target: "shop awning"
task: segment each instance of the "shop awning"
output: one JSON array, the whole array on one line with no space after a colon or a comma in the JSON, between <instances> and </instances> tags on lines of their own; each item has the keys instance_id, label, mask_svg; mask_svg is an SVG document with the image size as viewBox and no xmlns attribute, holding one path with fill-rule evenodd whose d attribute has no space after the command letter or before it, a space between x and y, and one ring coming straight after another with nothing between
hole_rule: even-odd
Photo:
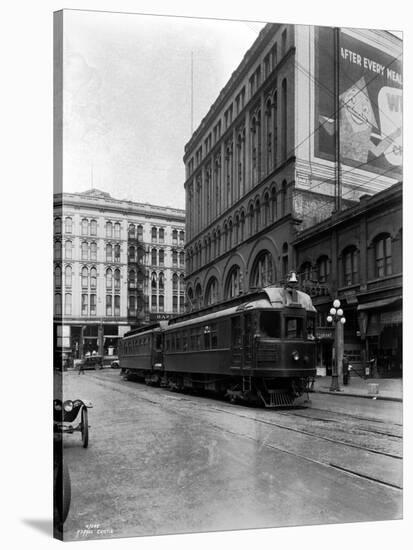
<instances>
[{"instance_id":1,"label":"shop awning","mask_svg":"<svg viewBox=\"0 0 413 550\"><path fill-rule=\"evenodd\" d=\"M403 298L400 296L396 297L395 297L378 300L358 305L357 310L360 311L371 309L376 309L385 307L393 304L401 300Z\"/></svg>"}]
</instances>

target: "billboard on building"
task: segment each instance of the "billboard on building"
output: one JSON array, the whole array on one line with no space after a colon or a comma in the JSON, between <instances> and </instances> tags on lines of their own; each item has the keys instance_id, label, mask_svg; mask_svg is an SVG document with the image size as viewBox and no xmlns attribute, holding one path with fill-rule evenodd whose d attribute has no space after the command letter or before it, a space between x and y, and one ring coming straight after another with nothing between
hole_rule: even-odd
<instances>
[{"instance_id":1,"label":"billboard on building","mask_svg":"<svg viewBox=\"0 0 413 550\"><path fill-rule=\"evenodd\" d=\"M391 54L355 38L344 30L339 31L339 73L340 155L342 163L355 168L359 168L399 179L402 169L402 47L398 55ZM315 32L315 122L314 145L315 157L335 161L335 113L337 109L334 91L334 64L335 54L334 29L329 27L316 27Z\"/></svg>"}]
</instances>

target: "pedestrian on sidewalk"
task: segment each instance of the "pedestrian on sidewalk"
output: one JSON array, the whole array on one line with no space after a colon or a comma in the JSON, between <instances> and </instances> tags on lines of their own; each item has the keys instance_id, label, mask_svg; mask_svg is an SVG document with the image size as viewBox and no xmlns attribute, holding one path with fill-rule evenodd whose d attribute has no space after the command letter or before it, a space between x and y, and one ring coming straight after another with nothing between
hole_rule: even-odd
<instances>
[{"instance_id":1,"label":"pedestrian on sidewalk","mask_svg":"<svg viewBox=\"0 0 413 550\"><path fill-rule=\"evenodd\" d=\"M79 364L79 370L78 374L80 375L81 373L85 374L84 369L85 371L84 366L84 359L81 359L80 363Z\"/></svg>"},{"instance_id":2,"label":"pedestrian on sidewalk","mask_svg":"<svg viewBox=\"0 0 413 550\"><path fill-rule=\"evenodd\" d=\"M348 385L349 377L349 361L346 355L343 355L343 363L342 361L343 367L343 383L344 385Z\"/></svg>"}]
</instances>

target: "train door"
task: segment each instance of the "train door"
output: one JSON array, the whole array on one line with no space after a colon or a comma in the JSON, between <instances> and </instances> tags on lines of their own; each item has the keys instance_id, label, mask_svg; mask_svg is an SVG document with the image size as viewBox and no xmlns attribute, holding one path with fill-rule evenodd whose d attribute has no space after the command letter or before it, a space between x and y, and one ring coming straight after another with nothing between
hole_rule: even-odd
<instances>
[{"instance_id":1,"label":"train door","mask_svg":"<svg viewBox=\"0 0 413 550\"><path fill-rule=\"evenodd\" d=\"M154 369L157 370L161 368L162 368L162 337L161 333L154 332L152 335L153 340L152 357L152 364Z\"/></svg>"},{"instance_id":2,"label":"train door","mask_svg":"<svg viewBox=\"0 0 413 550\"><path fill-rule=\"evenodd\" d=\"M231 364L233 368L242 368L242 338L241 315L236 316L231 318Z\"/></svg>"},{"instance_id":3,"label":"train door","mask_svg":"<svg viewBox=\"0 0 413 550\"><path fill-rule=\"evenodd\" d=\"M243 350L243 368L251 368L251 365L253 357L253 320L252 313L245 313L243 317L243 330L242 334Z\"/></svg>"}]
</instances>

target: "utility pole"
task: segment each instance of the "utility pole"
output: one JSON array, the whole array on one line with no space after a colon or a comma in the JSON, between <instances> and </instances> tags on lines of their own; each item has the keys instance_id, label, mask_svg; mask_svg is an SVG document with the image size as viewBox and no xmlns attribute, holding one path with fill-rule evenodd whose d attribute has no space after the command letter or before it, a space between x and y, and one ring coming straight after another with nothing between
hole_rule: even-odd
<instances>
[{"instance_id":1,"label":"utility pole","mask_svg":"<svg viewBox=\"0 0 413 550\"><path fill-rule=\"evenodd\" d=\"M335 211L338 212L342 210L342 183L341 174L340 141L340 115L341 111L340 98L340 28L335 26L334 31L334 85L335 107L335 175L336 179L335 192Z\"/></svg>"}]
</instances>

